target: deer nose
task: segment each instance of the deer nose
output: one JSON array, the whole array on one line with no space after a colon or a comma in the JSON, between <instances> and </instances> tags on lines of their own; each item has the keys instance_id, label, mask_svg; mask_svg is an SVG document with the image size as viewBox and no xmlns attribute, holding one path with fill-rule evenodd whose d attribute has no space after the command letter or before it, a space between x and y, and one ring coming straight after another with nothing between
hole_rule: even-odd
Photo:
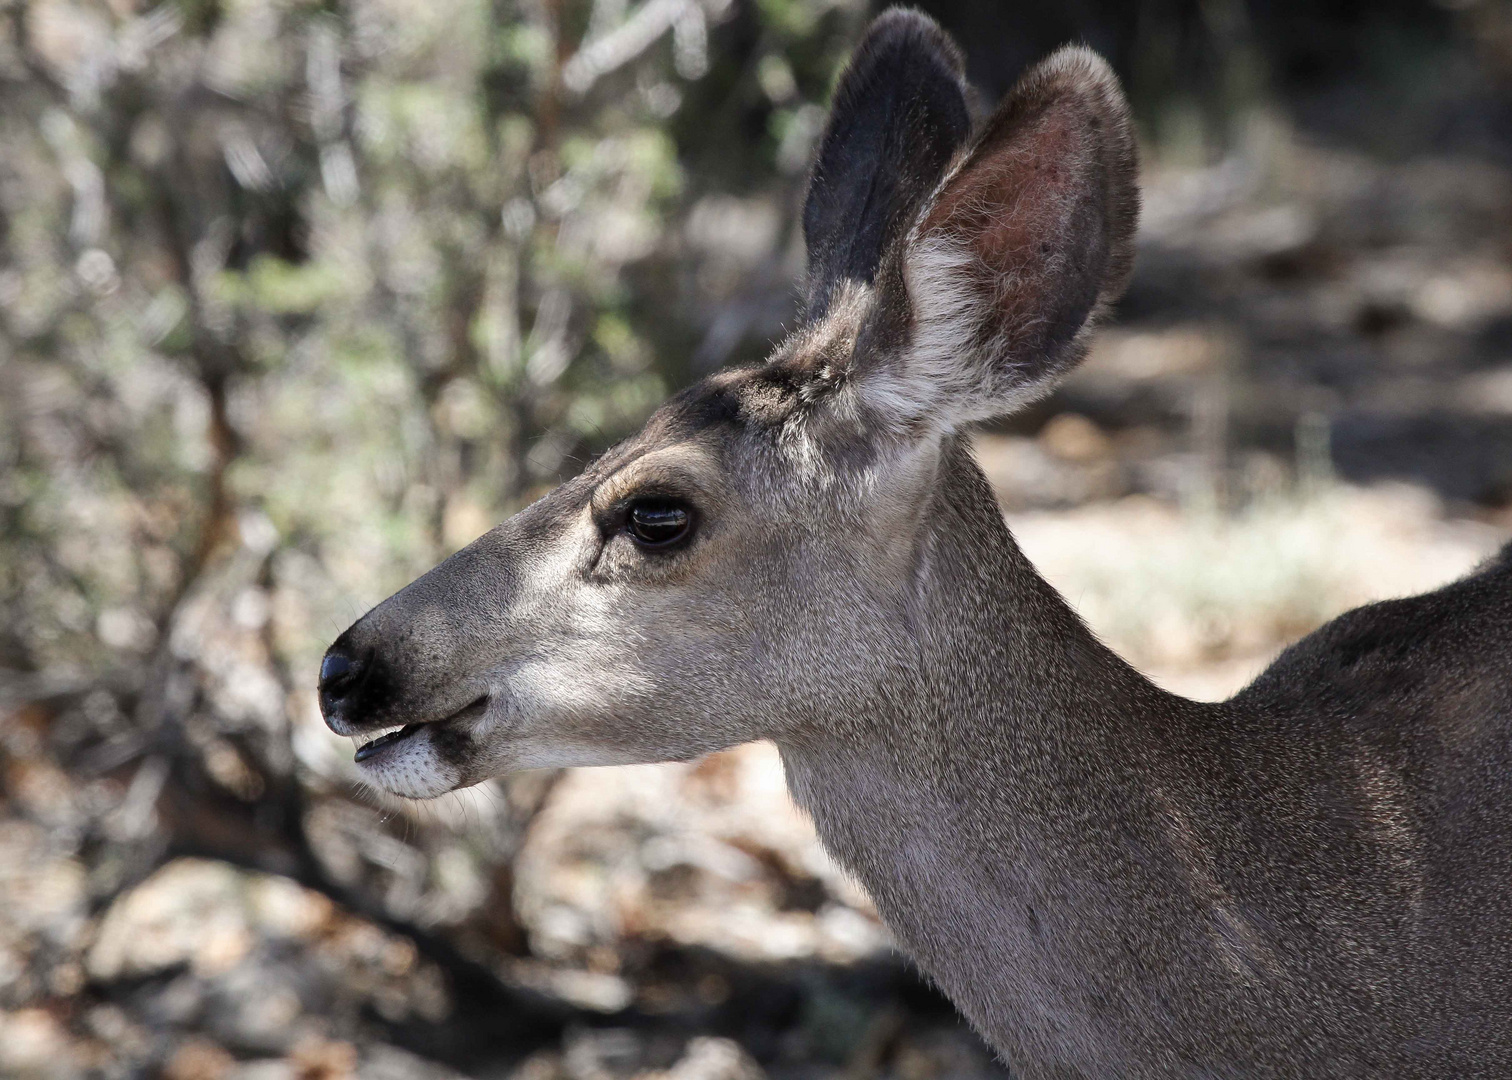
<instances>
[{"instance_id":1,"label":"deer nose","mask_svg":"<svg viewBox=\"0 0 1512 1080\"><path fill-rule=\"evenodd\" d=\"M339 712L341 706L359 685L365 666L361 660L333 646L326 654L321 664L318 687L319 703L323 715L329 720Z\"/></svg>"}]
</instances>

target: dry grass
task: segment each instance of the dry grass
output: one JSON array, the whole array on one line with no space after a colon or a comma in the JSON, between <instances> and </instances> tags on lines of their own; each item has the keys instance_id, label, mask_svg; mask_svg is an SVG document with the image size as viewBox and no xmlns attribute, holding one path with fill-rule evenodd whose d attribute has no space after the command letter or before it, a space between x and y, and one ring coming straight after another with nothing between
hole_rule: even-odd
<instances>
[{"instance_id":1,"label":"dry grass","mask_svg":"<svg viewBox=\"0 0 1512 1080\"><path fill-rule=\"evenodd\" d=\"M1026 553L1108 644L1170 689L1209 699L1225 698L1249 680L1285 645L1346 610L1368 602L1432 589L1466 573L1507 539L1504 531L1480 522L1445 518L1438 500L1421 489L1394 484L1370 489L1335 485L1310 498L1274 496L1233 517L1185 510L1139 496L1062 511L1011 514L1009 522Z\"/></svg>"}]
</instances>

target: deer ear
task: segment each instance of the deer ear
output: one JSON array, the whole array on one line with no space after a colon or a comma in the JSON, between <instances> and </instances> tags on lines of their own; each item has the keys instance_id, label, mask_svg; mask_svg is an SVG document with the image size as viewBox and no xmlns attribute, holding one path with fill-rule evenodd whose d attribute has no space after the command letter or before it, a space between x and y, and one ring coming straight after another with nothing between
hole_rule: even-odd
<instances>
[{"instance_id":1,"label":"deer ear","mask_svg":"<svg viewBox=\"0 0 1512 1080\"><path fill-rule=\"evenodd\" d=\"M1084 355L1088 329L1099 310L1122 294L1132 267L1132 241L1138 216L1137 153L1126 102L1111 68L1089 49L1063 48L1025 75L939 190L884 267L869 334L878 347L857 349L861 389L870 405L902 427L944 430L1011 411L1043 394Z\"/></svg>"},{"instance_id":2,"label":"deer ear","mask_svg":"<svg viewBox=\"0 0 1512 1080\"><path fill-rule=\"evenodd\" d=\"M830 116L812 173L802 218L810 263L805 298L805 321L822 319L842 282L872 283L884 254L902 238L970 131L960 52L931 19L914 11L893 8L875 20L838 83Z\"/></svg>"}]
</instances>

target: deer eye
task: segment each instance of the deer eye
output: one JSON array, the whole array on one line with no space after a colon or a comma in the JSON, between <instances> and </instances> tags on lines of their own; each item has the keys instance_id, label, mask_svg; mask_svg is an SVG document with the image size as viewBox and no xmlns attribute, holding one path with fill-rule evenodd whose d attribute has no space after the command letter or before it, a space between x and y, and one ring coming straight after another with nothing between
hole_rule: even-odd
<instances>
[{"instance_id":1,"label":"deer eye","mask_svg":"<svg viewBox=\"0 0 1512 1080\"><path fill-rule=\"evenodd\" d=\"M632 504L628 517L628 530L635 541L644 548L668 548L685 539L691 533L692 513L686 505L672 500L662 499L643 499Z\"/></svg>"}]
</instances>

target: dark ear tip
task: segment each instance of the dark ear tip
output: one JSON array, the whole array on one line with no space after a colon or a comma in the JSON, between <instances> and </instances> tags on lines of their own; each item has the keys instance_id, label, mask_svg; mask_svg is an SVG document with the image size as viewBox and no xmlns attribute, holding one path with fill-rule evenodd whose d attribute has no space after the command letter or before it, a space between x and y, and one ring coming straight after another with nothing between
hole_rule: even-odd
<instances>
[{"instance_id":1,"label":"dark ear tip","mask_svg":"<svg viewBox=\"0 0 1512 1080\"><path fill-rule=\"evenodd\" d=\"M971 118L965 95L962 54L933 19L909 8L892 8L873 21L836 86L831 111L815 159L802 218L809 256L809 278L805 299L805 319L822 317L841 280L872 283L887 251L907 228L957 151L970 138Z\"/></svg>"},{"instance_id":2,"label":"dark ear tip","mask_svg":"<svg viewBox=\"0 0 1512 1080\"><path fill-rule=\"evenodd\" d=\"M895 6L886 10L872 21L857 50L856 56L875 55L898 49L931 53L958 79L964 79L965 57L956 43L933 18L915 8Z\"/></svg>"}]
</instances>

